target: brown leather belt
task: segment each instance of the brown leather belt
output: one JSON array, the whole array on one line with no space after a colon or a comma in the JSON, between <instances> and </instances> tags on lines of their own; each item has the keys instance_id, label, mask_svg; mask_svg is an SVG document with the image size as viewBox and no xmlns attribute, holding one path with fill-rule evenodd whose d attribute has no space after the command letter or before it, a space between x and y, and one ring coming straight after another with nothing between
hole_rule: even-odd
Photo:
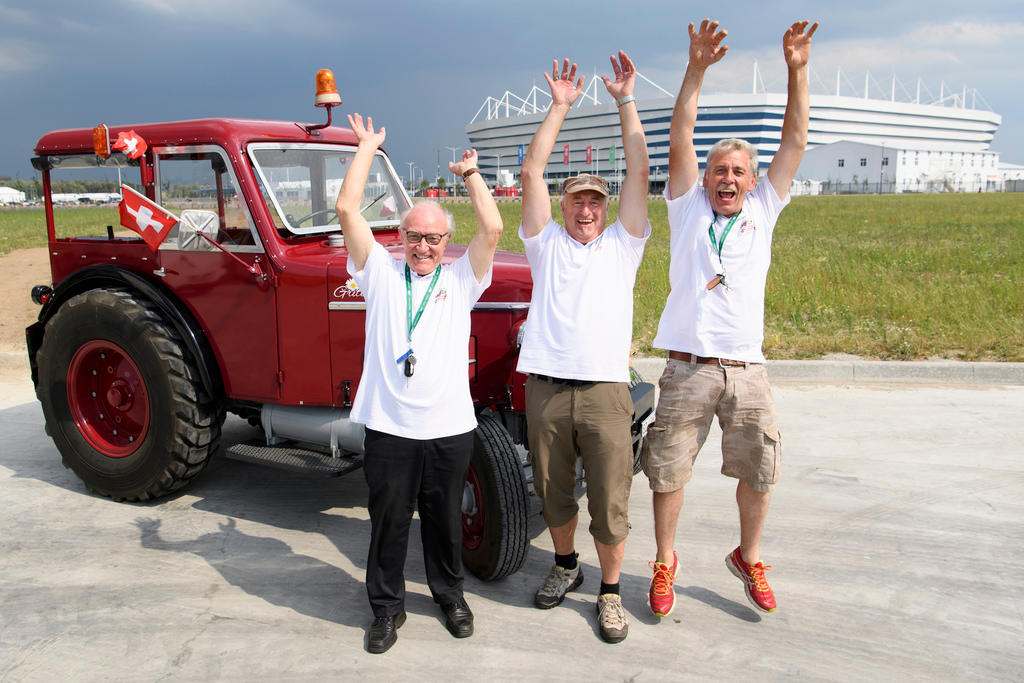
<instances>
[{"instance_id":1,"label":"brown leather belt","mask_svg":"<svg viewBox=\"0 0 1024 683\"><path fill-rule=\"evenodd\" d=\"M695 362L699 364L721 364L722 366L737 367L742 367L748 365L746 362L712 357L706 357L696 356L687 352L669 351L669 358L685 362Z\"/></svg>"}]
</instances>

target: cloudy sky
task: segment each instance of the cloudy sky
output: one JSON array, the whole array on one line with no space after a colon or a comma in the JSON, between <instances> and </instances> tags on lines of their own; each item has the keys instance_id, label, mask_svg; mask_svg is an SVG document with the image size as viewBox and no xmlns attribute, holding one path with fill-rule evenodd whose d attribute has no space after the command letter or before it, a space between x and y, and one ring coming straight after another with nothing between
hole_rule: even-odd
<instances>
[{"instance_id":1,"label":"cloudy sky","mask_svg":"<svg viewBox=\"0 0 1024 683\"><path fill-rule=\"evenodd\" d=\"M632 3L526 1L499 3L459 0L410 1L230 0L41 0L37 2L0 0L0 176L33 177L28 161L38 137L51 129L220 116L321 121L324 114L312 106L315 71L325 67L334 70L343 101L339 115L357 111L388 127L386 147L403 178L413 161L429 179L452 157L448 146L466 147L465 127L488 95L499 97L506 89L525 96L533 85L545 86L541 73L555 57L570 56L589 74L609 73L608 54L625 48L644 75L675 94L686 63L687 23L706 17L711 4L656 0ZM785 89L780 37L791 21L804 18L821 21L812 50L812 92L834 91L837 69L842 69L842 94L862 95L867 71L871 97L887 97L895 74L898 94L915 93L920 77L923 97L968 89L968 99L1003 116L993 147L1005 162L1024 164L1024 25L1019 0L935 1L877 0L830 4L800 0L781 0L771 3L729 3L714 10L728 33L729 55L708 74L704 92L749 92L754 59L770 92ZM657 91L643 85L637 97L654 96Z\"/></svg>"}]
</instances>

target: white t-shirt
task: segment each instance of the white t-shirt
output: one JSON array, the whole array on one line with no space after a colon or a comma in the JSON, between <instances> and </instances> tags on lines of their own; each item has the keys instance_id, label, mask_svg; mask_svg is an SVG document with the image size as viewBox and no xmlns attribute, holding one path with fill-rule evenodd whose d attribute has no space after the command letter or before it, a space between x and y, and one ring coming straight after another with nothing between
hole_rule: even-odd
<instances>
[{"instance_id":1,"label":"white t-shirt","mask_svg":"<svg viewBox=\"0 0 1024 683\"><path fill-rule=\"evenodd\" d=\"M670 200L668 186L665 191L671 235L670 291L653 346L697 355L760 363L766 362L762 351L765 285L771 258L771 242L777 218L789 201L789 194L783 200L778 197L767 177L763 177L745 198L741 212L724 240L721 261L711 243L709 227L715 219L715 238L719 241L730 219L722 217L715 218L707 193L698 181L682 196ZM707 284L724 269L729 288L719 285L708 291Z\"/></svg>"},{"instance_id":2,"label":"white t-shirt","mask_svg":"<svg viewBox=\"0 0 1024 683\"><path fill-rule=\"evenodd\" d=\"M450 264L441 266L441 273L409 343L408 335L405 260L396 260L381 244L375 244L362 270L356 272L354 260L348 260L348 269L366 300L366 344L362 374L351 412L351 420L374 430L411 439L433 439L465 433L477 427L468 381L468 348L471 310L491 281L491 271L478 283L467 253ZM414 318L434 273L422 277L412 272L412 313ZM411 348L417 360L412 378L404 375L404 362L395 362Z\"/></svg>"},{"instance_id":3,"label":"white t-shirt","mask_svg":"<svg viewBox=\"0 0 1024 683\"><path fill-rule=\"evenodd\" d=\"M634 238L618 220L585 246L571 238L561 226L552 220L535 236L526 238L521 224L519 231L531 269L533 284L532 296L517 368L520 373L533 373L568 379L623 382L629 381L629 358L632 335L633 293L635 278L651 228L648 222L643 238Z\"/></svg>"}]
</instances>

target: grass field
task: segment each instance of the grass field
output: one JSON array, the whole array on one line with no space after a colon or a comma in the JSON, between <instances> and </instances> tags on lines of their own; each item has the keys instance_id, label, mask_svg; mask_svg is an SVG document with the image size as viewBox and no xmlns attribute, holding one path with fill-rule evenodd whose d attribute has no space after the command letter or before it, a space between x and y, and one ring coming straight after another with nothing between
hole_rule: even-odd
<instances>
[{"instance_id":1,"label":"grass field","mask_svg":"<svg viewBox=\"0 0 1024 683\"><path fill-rule=\"evenodd\" d=\"M797 197L783 213L775 232L774 253L766 294L765 353L770 358L817 358L830 353L847 353L882 359L918 359L936 357L970 360L1024 360L1024 194L925 195ZM650 347L668 291L669 239L664 201L654 200L649 204L653 231L639 272L635 294L634 340L639 353L656 353ZM0 210L0 253L46 243L41 210ZM81 234L84 226L101 235L106 224L118 225L115 208L66 209L59 221L71 234ZM517 201L499 204L506 225L500 247L522 252L517 233L520 205ZM467 242L475 230L472 209L467 203L448 204L458 222L456 241Z\"/></svg>"}]
</instances>

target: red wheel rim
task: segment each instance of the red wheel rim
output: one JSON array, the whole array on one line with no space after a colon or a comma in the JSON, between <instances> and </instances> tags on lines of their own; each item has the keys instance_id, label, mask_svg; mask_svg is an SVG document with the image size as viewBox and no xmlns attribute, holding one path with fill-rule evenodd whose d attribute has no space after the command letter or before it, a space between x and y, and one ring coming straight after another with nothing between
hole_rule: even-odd
<instances>
[{"instance_id":1,"label":"red wheel rim","mask_svg":"<svg viewBox=\"0 0 1024 683\"><path fill-rule=\"evenodd\" d=\"M145 383L135 363L121 347L107 340L93 340L81 346L74 354L68 371L67 384L68 401L73 420L84 438L98 451L107 457L118 458L125 457L135 452L141 444L147 432L150 420L149 399Z\"/></svg>"},{"instance_id":2,"label":"red wheel rim","mask_svg":"<svg viewBox=\"0 0 1024 683\"><path fill-rule=\"evenodd\" d=\"M469 550L474 550L479 547L483 540L485 520L485 511L481 494L481 487L473 466L470 465L467 474L463 503L462 526L463 531L462 538L462 546Z\"/></svg>"}]
</instances>

